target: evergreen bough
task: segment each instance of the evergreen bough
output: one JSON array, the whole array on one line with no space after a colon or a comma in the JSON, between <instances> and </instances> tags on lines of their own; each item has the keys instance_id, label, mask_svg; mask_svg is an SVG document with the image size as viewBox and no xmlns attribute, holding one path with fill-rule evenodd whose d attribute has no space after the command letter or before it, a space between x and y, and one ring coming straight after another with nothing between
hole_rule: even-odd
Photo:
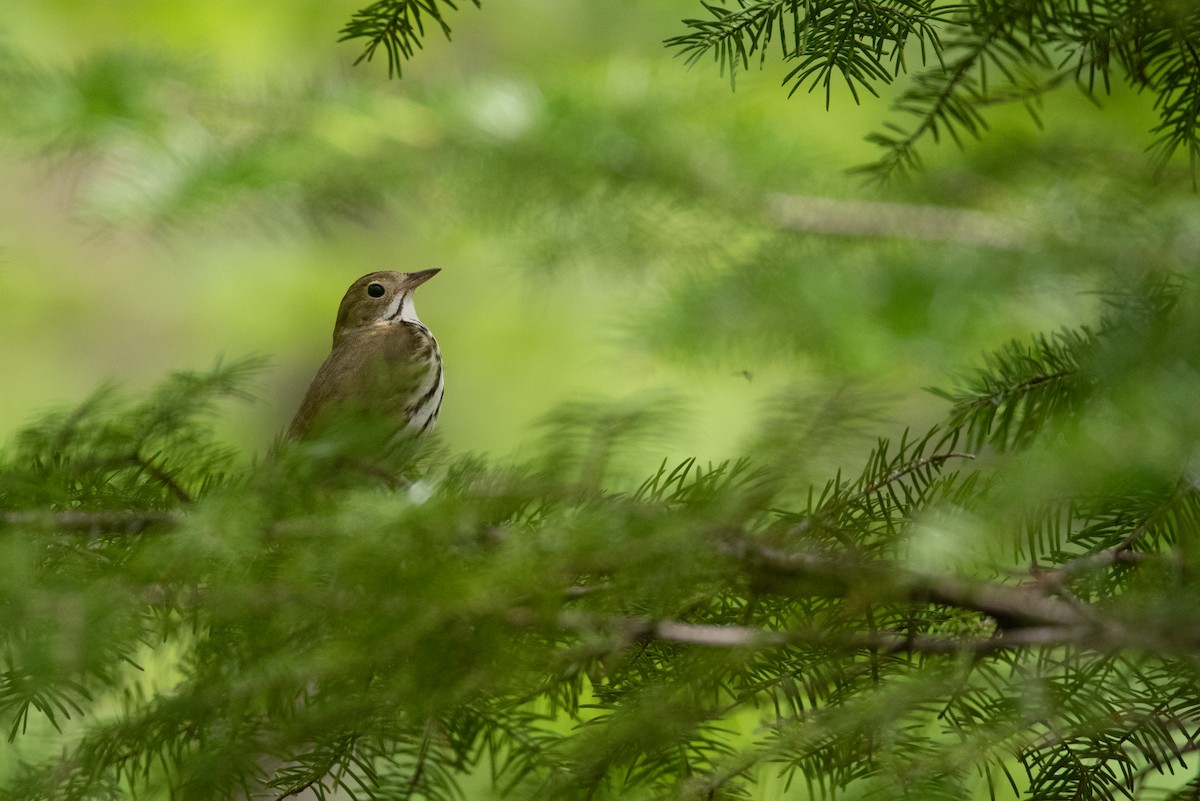
<instances>
[{"instance_id":1,"label":"evergreen bough","mask_svg":"<svg viewBox=\"0 0 1200 801\"><path fill-rule=\"evenodd\" d=\"M959 798L981 789L1035 799L1137 797L1159 773L1183 771L1170 798L1191 798L1200 719L1195 664L1200 642L1193 611L1200 587L1190 566L1200 524L1200 498L1187 446L1179 460L1109 465L1045 493L1030 488L1038 466L1117 417L1133 370L1143 377L1197 356L1194 298L1179 281L1150 280L1118 297L1098 326L1003 347L952 392L948 419L927 433L877 441L860 468L803 492L788 473L753 461L669 464L625 491L607 484L615 427L638 423L629 408L575 407L553 418L556 448L539 461L503 467L430 449L396 456L414 480L386 482L353 441L286 447L239 473L210 431L214 403L242 395L256 364L241 362L174 376L140 402L105 389L75 410L49 414L22 432L0 466L0 542L6 572L0 606L0 715L27 763L3 795L21 800L144 797L166 788L176 798L323 797L451 799L485 775L510 798L748 798L754 782L777 774L821 797ZM923 548L928 531L946 531L956 545L954 564Z\"/></svg>"},{"instance_id":2,"label":"evergreen bough","mask_svg":"<svg viewBox=\"0 0 1200 801\"><path fill-rule=\"evenodd\" d=\"M988 128L984 110L997 104L1021 103L1038 122L1043 95L1070 83L1094 100L1109 92L1115 79L1154 96L1159 121L1151 131L1156 161L1163 166L1179 151L1186 153L1195 177L1200 150L1200 8L1190 0L984 0L962 3L906 0L700 0L704 15L683 20L686 32L667 38L666 44L692 63L711 57L733 84L739 71L777 57L788 69L782 80L789 93L822 91L828 108L836 85L844 85L856 103L864 92L878 97L882 88L904 77L908 83L893 102L894 109L915 118L907 127L894 122L867 138L884 151L878 160L859 170L881 180L920 165L919 145L926 140L979 138ZM343 30L343 39L364 40L362 59L371 59L380 46L387 52L389 74L400 76L402 62L413 58L424 34L426 17L449 37L445 13L458 7L448 0L383 0L358 11Z\"/></svg>"},{"instance_id":3,"label":"evergreen bough","mask_svg":"<svg viewBox=\"0 0 1200 801\"><path fill-rule=\"evenodd\" d=\"M1164 798L1195 798L1198 731L1195 548L1200 517L1195 469L1198 320L1194 292L1184 280L1152 276L1116 295L1098 323L1007 344L943 396L951 406L939 427L879 440L854 469L808 487L803 443L821 438L811 418L781 417L767 436L800 452L710 465L668 462L639 484L612 480L613 461L670 417L660 409L576 404L551 418L547 452L523 464L497 465L427 447L377 456L373 436L284 447L246 468L212 430L223 401L246 397L258 363L251 359L175 376L141 399L105 387L77 408L48 414L22 431L0 457L0 720L8 740L5 797L37 799L294 797L453 798L486 779L509 798L744 798L775 777L816 794L918 799L1013 794L1032 799L1140 797L1157 783ZM730 75L778 45L793 90L845 79L855 92L892 80L922 44L926 60L900 104L918 115L917 127L886 139L880 175L915 162L914 144L926 134L982 131L981 107L1000 100L1029 101L1066 80L1106 83L1113 67L1160 99L1160 151L1195 150L1195 11L1191 3L744 4L708 8L673 45L694 58L713 54ZM361 11L344 32L386 52L396 74L432 23L446 33L449 2L381 2Z\"/></svg>"}]
</instances>

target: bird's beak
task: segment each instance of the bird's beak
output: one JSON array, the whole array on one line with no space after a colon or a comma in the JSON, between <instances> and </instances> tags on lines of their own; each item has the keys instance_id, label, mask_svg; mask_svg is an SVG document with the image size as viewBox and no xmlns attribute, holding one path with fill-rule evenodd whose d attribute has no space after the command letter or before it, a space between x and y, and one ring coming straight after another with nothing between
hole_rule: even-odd
<instances>
[{"instance_id":1,"label":"bird's beak","mask_svg":"<svg viewBox=\"0 0 1200 801\"><path fill-rule=\"evenodd\" d=\"M402 284L402 289L407 290L414 289L424 283L435 275L440 272L440 268L435 268L416 272L408 273Z\"/></svg>"}]
</instances>

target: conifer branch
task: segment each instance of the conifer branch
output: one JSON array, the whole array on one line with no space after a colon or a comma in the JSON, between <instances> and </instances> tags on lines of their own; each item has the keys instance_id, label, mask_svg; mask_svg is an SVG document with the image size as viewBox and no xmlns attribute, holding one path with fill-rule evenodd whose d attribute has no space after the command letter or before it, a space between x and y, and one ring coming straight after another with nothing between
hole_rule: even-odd
<instances>
[{"instance_id":1,"label":"conifer branch","mask_svg":"<svg viewBox=\"0 0 1200 801\"><path fill-rule=\"evenodd\" d=\"M1071 6L1069 10L1050 0L1009 0L1005 2L943 5L917 0L840 0L818 5L787 0L737 0L735 5L701 2L708 16L683 20L688 32L666 41L691 63L709 54L732 82L738 68L747 68L753 56L765 65L769 45L777 44L782 62L795 64L782 80L792 95L806 84L810 92L821 87L829 106L834 74L839 74L857 103L862 89L870 93L910 72L910 83L893 108L917 119L907 130L893 122L867 138L885 151L880 159L855 171L882 180L920 165L918 146L928 137L937 142L946 136L961 145L964 135L980 138L988 126L980 110L991 105L1020 102L1040 125L1035 100L1074 78L1089 97L1097 90L1096 77L1100 75L1105 92L1111 87L1110 73L1120 70L1131 85L1155 92L1159 123L1150 130L1160 165L1181 149L1188 154L1193 181L1200 166L1200 53L1195 44L1200 26L1200 8L1167 0L1135 4L1112 0ZM919 69L905 55L919 47Z\"/></svg>"},{"instance_id":2,"label":"conifer branch","mask_svg":"<svg viewBox=\"0 0 1200 801\"><path fill-rule=\"evenodd\" d=\"M821 630L767 631L735 626L719 626L683 623L676 621L645 622L643 629L644 635L671 642L710 647L743 648L793 646L831 648L847 651L877 650L889 654L901 653L922 654L992 654L999 651L1072 645L1087 648L1111 647L1111 643L1098 642L1094 626L1041 626L999 631L990 637L941 636L882 630L860 633L836 634Z\"/></svg>"},{"instance_id":3,"label":"conifer branch","mask_svg":"<svg viewBox=\"0 0 1200 801\"><path fill-rule=\"evenodd\" d=\"M155 481L168 490L171 495L178 501L184 504L193 504L193 499L189 493L181 487L173 476L156 463L156 457L145 458L137 451L125 458L128 464L148 473Z\"/></svg>"},{"instance_id":4,"label":"conifer branch","mask_svg":"<svg viewBox=\"0 0 1200 801\"><path fill-rule=\"evenodd\" d=\"M1130 550L1122 544L1116 547L1093 553L1088 553L1069 560L1053 568L1045 568L1035 565L1030 572L1038 581L1057 583L1067 579L1105 568L1119 565L1133 567L1144 563L1149 558L1147 554Z\"/></svg>"},{"instance_id":5,"label":"conifer branch","mask_svg":"<svg viewBox=\"0 0 1200 801\"><path fill-rule=\"evenodd\" d=\"M766 198L768 213L780 226L792 230L858 237L883 237L938 242L949 242L1001 250L1028 251L1034 243L1028 226L1014 218L972 210L935 205L852 200L773 193Z\"/></svg>"},{"instance_id":6,"label":"conifer branch","mask_svg":"<svg viewBox=\"0 0 1200 801\"><path fill-rule=\"evenodd\" d=\"M423 45L426 18L433 22L446 38L450 39L451 29L445 18L445 9L458 10L454 0L379 0L356 12L342 30L340 40L365 39L364 49L354 64L372 60L378 48L382 46L387 55L389 77L401 78L403 62L410 60ZM470 0L476 7L480 7L482 0Z\"/></svg>"},{"instance_id":7,"label":"conifer branch","mask_svg":"<svg viewBox=\"0 0 1200 801\"><path fill-rule=\"evenodd\" d=\"M41 530L70 531L92 535L109 534L136 534L154 531L163 531L175 528L183 521L181 513L166 511L126 511L104 510L93 511L81 510L61 511L25 510L0 513L0 523L6 526Z\"/></svg>"},{"instance_id":8,"label":"conifer branch","mask_svg":"<svg viewBox=\"0 0 1200 801\"><path fill-rule=\"evenodd\" d=\"M842 598L861 587L872 597L882 601L891 599L944 605L991 616L1002 628L1073 626L1082 624L1078 611L1071 605L1032 589L960 577L925 574L895 565L830 557L822 554L788 552L755 543L745 542L721 549L723 553L747 562L753 569L788 578L812 581L813 591Z\"/></svg>"},{"instance_id":9,"label":"conifer branch","mask_svg":"<svg viewBox=\"0 0 1200 801\"><path fill-rule=\"evenodd\" d=\"M966 429L969 444L977 450L986 442L1002 450L1026 445L1046 425L1063 417L1075 409L1086 387L1080 379L1082 363L1092 355L1099 345L1098 336L1085 328L1078 331L1063 331L1051 336L1037 335L1029 345L1013 341L1004 348L985 357L986 364L962 389L950 392L938 389L930 390L954 403L950 416L950 427Z\"/></svg>"},{"instance_id":10,"label":"conifer branch","mask_svg":"<svg viewBox=\"0 0 1200 801\"><path fill-rule=\"evenodd\" d=\"M1077 614L1073 622L1060 622L999 629L992 636L933 635L882 629L864 632L832 632L822 629L768 630L745 626L708 624L638 618L597 619L576 614L565 614L559 619L563 629L591 631L600 630L621 632L616 642L622 645L635 640L653 640L712 648L773 649L786 646L828 648L849 652L871 650L885 653L986 655L1035 647L1073 646L1085 649L1107 651L1117 648L1143 645L1145 639L1130 637L1081 621ZM994 614L996 607L972 601L964 606L976 612L988 607ZM1004 603L1005 613L1011 613L1015 605ZM1034 617L1031 606L1024 614ZM1188 646L1194 645L1195 637L1189 637Z\"/></svg>"},{"instance_id":11,"label":"conifer branch","mask_svg":"<svg viewBox=\"0 0 1200 801\"><path fill-rule=\"evenodd\" d=\"M930 467L940 467L947 461L954 459L972 460L976 458L974 454L966 452L949 451L920 457L907 464L898 467L887 474L880 477L850 497L850 501L860 500L876 493L895 483L917 474Z\"/></svg>"}]
</instances>

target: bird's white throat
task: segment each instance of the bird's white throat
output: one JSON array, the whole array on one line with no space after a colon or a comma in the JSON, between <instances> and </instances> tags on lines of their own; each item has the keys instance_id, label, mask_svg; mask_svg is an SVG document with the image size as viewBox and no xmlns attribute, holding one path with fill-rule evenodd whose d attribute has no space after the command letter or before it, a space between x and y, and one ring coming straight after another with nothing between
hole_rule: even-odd
<instances>
[{"instance_id":1,"label":"bird's white throat","mask_svg":"<svg viewBox=\"0 0 1200 801\"><path fill-rule=\"evenodd\" d=\"M382 318L389 322L404 322L421 323L415 310L414 294L411 290L400 293L392 300Z\"/></svg>"}]
</instances>

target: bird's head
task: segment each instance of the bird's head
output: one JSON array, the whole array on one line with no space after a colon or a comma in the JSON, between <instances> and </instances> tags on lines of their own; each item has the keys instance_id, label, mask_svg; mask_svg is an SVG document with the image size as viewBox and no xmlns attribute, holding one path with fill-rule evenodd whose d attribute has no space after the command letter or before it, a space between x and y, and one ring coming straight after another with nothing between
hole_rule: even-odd
<instances>
[{"instance_id":1,"label":"bird's head","mask_svg":"<svg viewBox=\"0 0 1200 801\"><path fill-rule=\"evenodd\" d=\"M416 272L380 271L364 275L352 284L341 301L334 332L335 343L342 334L364 327L380 324L407 322L420 323L413 301L415 289L438 273L440 269L429 269Z\"/></svg>"}]
</instances>

